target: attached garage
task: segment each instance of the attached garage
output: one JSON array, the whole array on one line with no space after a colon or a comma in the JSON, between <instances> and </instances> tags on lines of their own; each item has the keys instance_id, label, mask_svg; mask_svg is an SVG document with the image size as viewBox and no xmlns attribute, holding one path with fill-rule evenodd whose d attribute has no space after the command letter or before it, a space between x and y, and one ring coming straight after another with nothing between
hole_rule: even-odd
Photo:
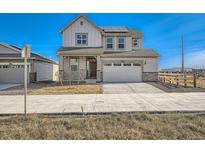
<instances>
[{"instance_id":1,"label":"attached garage","mask_svg":"<svg viewBox=\"0 0 205 154\"><path fill-rule=\"evenodd\" d=\"M103 64L103 82L141 82L142 80L142 67L140 63L135 63L123 62L125 63L117 62L107 62Z\"/></svg>"},{"instance_id":2,"label":"attached garage","mask_svg":"<svg viewBox=\"0 0 205 154\"><path fill-rule=\"evenodd\" d=\"M3 83L23 83L24 81L24 69L23 65L17 64L19 65L14 64L16 65L2 64L0 64L0 82Z\"/></svg>"},{"instance_id":3,"label":"attached garage","mask_svg":"<svg viewBox=\"0 0 205 154\"><path fill-rule=\"evenodd\" d=\"M158 76L157 59L159 55L151 49L133 49L132 51L120 52L114 52L108 51L101 55L101 66L102 80L100 81L107 82L139 82L156 81L158 80Z\"/></svg>"},{"instance_id":4,"label":"attached garage","mask_svg":"<svg viewBox=\"0 0 205 154\"><path fill-rule=\"evenodd\" d=\"M23 83L24 81L24 60L21 56L21 52L23 50L19 48L12 45L7 44L3 43L0 43L0 83ZM58 64L55 62L38 54L31 52L31 55L29 59L28 57L28 82L45 81L57 81L58 79Z\"/></svg>"}]
</instances>

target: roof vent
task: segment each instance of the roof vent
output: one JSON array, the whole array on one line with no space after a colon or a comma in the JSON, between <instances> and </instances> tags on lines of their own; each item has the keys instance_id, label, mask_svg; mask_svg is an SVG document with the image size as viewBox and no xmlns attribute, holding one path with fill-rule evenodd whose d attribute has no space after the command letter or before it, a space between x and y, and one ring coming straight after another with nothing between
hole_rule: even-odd
<instances>
[{"instance_id":1,"label":"roof vent","mask_svg":"<svg viewBox=\"0 0 205 154\"><path fill-rule=\"evenodd\" d=\"M83 25L83 21L80 21L80 25L82 26Z\"/></svg>"}]
</instances>

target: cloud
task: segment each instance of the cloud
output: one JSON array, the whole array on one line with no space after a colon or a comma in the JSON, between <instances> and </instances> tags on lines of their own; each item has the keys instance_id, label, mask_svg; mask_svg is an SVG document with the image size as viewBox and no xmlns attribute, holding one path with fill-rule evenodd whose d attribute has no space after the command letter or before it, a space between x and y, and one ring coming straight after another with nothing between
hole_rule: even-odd
<instances>
[{"instance_id":1,"label":"cloud","mask_svg":"<svg viewBox=\"0 0 205 154\"><path fill-rule=\"evenodd\" d=\"M205 68L205 50L201 50L203 51L195 51L197 52L188 53L185 57L185 65L186 67L201 68Z\"/></svg>"}]
</instances>

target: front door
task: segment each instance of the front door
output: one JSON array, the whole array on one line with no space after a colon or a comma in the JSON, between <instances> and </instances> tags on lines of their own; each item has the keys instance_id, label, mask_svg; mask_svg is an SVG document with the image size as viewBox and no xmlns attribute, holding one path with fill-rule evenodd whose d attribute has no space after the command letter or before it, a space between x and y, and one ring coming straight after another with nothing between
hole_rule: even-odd
<instances>
[{"instance_id":1,"label":"front door","mask_svg":"<svg viewBox=\"0 0 205 154\"><path fill-rule=\"evenodd\" d=\"M96 73L97 65L96 61L90 61L90 77L92 78L96 78Z\"/></svg>"}]
</instances>

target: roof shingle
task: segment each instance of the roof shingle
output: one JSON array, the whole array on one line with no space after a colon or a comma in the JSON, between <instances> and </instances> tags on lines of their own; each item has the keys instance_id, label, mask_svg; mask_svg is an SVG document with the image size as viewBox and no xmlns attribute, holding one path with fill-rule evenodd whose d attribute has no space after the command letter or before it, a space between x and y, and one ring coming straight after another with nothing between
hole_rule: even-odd
<instances>
[{"instance_id":1,"label":"roof shingle","mask_svg":"<svg viewBox=\"0 0 205 154\"><path fill-rule=\"evenodd\" d=\"M135 49L131 51L122 52L118 53L120 52L110 53L106 52L106 53L102 55L102 57L107 58L130 58L134 57L132 58L137 57L159 57L159 54L154 51L155 50L149 49Z\"/></svg>"}]
</instances>

